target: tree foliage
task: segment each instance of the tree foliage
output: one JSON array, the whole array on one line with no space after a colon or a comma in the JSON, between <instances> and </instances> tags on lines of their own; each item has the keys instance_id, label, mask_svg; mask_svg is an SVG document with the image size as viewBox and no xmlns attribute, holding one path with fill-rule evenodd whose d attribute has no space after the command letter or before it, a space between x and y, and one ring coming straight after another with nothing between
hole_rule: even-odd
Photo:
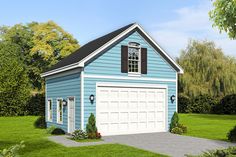
<instances>
[{"instance_id":1,"label":"tree foliage","mask_svg":"<svg viewBox=\"0 0 236 157\"><path fill-rule=\"evenodd\" d=\"M213 26L215 26L219 28L220 32L223 31L225 31L231 39L236 39L236 24L235 26L236 20L236 0L215 0L213 4L214 8L214 9L209 12L210 18L214 23L213 22Z\"/></svg>"},{"instance_id":2,"label":"tree foliage","mask_svg":"<svg viewBox=\"0 0 236 157\"><path fill-rule=\"evenodd\" d=\"M96 123L96 119L93 113L91 113L89 119L88 120L88 124L86 126L86 132L89 133L96 133L97 131Z\"/></svg>"},{"instance_id":3,"label":"tree foliage","mask_svg":"<svg viewBox=\"0 0 236 157\"><path fill-rule=\"evenodd\" d=\"M63 30L62 28L52 21L49 21L45 23L40 23L34 22L26 24L27 25L21 24L17 24L11 27L4 26L0 27L0 41L6 41L10 43L15 44L19 46L21 50L19 55L27 67L27 71L33 88L41 89L42 85L42 80L40 76L41 73L74 51L74 50L79 48L77 40L73 38L70 34Z\"/></svg>"},{"instance_id":4,"label":"tree foliage","mask_svg":"<svg viewBox=\"0 0 236 157\"><path fill-rule=\"evenodd\" d=\"M201 94L203 95L208 94L211 96L217 96L219 97L228 94L236 92L236 60L233 58L224 55L221 49L217 48L213 42L207 41L196 41L192 40L194 41L190 41L186 49L182 51L180 57L177 59L178 63L182 66L185 71L184 75L181 75L179 79L179 92L184 94L190 97L196 96Z\"/></svg>"},{"instance_id":5,"label":"tree foliage","mask_svg":"<svg viewBox=\"0 0 236 157\"><path fill-rule=\"evenodd\" d=\"M26 69L19 57L19 52L20 54L21 50L19 46L15 44L0 42L0 83L0 115L5 116L20 115L24 115L25 113L24 109L25 109L26 104L30 95L30 87Z\"/></svg>"}]
</instances>

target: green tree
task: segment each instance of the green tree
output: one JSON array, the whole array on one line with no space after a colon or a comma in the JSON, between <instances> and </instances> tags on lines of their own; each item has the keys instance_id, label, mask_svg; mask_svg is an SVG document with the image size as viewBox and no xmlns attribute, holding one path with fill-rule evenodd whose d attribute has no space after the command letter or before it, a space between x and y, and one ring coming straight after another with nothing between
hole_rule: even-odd
<instances>
[{"instance_id":1,"label":"green tree","mask_svg":"<svg viewBox=\"0 0 236 157\"><path fill-rule=\"evenodd\" d=\"M236 20L236 0L215 0L213 4L214 8L214 9L209 12L210 19L214 22L213 25L214 26L218 27L220 31L225 31L231 39L236 39L236 24L235 26Z\"/></svg>"},{"instance_id":2,"label":"green tree","mask_svg":"<svg viewBox=\"0 0 236 157\"><path fill-rule=\"evenodd\" d=\"M10 43L0 42L0 96L0 115L2 116L23 115L25 114L25 107L27 103L28 99L30 95L30 85L25 66L21 60L19 56L21 50L19 46L15 44Z\"/></svg>"},{"instance_id":3,"label":"green tree","mask_svg":"<svg viewBox=\"0 0 236 157\"><path fill-rule=\"evenodd\" d=\"M96 121L94 114L91 113L89 119L88 120L88 124L86 126L86 132L89 133L96 133L97 132Z\"/></svg>"},{"instance_id":4,"label":"green tree","mask_svg":"<svg viewBox=\"0 0 236 157\"><path fill-rule=\"evenodd\" d=\"M40 89L42 88L43 80L40 76L41 73L65 57L70 54L75 50L79 48L79 45L76 39L75 39L68 33L62 29L62 28L52 21L49 21L45 23L41 23L33 22L25 25L23 24L17 24L11 27L4 26L0 27L0 41L6 41L13 44L17 44L21 49L20 54L19 54L25 65L27 65L27 71L33 88Z\"/></svg>"},{"instance_id":5,"label":"green tree","mask_svg":"<svg viewBox=\"0 0 236 157\"><path fill-rule=\"evenodd\" d=\"M179 92L184 94L190 97L196 96L201 94L203 95L208 94L211 96L221 96L232 93L236 92L236 60L231 57L225 56L221 49L216 47L214 43L209 41L190 41L186 49L182 51L180 56L177 60L180 65L182 66L185 71L184 75L181 75L179 79Z\"/></svg>"}]
</instances>

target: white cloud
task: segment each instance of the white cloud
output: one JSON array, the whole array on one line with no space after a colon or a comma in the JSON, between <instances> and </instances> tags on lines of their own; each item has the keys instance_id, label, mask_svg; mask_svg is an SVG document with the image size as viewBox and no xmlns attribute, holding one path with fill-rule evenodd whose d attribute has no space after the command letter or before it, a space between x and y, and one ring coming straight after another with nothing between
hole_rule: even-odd
<instances>
[{"instance_id":1,"label":"white cloud","mask_svg":"<svg viewBox=\"0 0 236 157\"><path fill-rule=\"evenodd\" d=\"M187 46L188 40L193 39L203 40L205 39L214 41L218 47L221 47L226 54L236 56L236 40L230 40L225 33L221 34L219 32L216 28L212 28L212 24L209 20L208 12L211 8L211 2L207 1L197 6L180 8L172 13L176 14L176 18L172 20L157 24L152 26L151 34L162 47L173 56L178 56L181 49L183 49Z\"/></svg>"}]
</instances>

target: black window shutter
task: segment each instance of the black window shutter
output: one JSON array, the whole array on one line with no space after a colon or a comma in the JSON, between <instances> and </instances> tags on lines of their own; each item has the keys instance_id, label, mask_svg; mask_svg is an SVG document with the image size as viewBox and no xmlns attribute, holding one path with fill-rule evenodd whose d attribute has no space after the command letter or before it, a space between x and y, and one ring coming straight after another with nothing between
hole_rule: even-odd
<instances>
[{"instance_id":1,"label":"black window shutter","mask_svg":"<svg viewBox=\"0 0 236 157\"><path fill-rule=\"evenodd\" d=\"M121 48L121 72L123 73L127 73L128 71L128 46L126 46L122 45Z\"/></svg>"},{"instance_id":2,"label":"black window shutter","mask_svg":"<svg viewBox=\"0 0 236 157\"><path fill-rule=\"evenodd\" d=\"M141 73L143 74L147 74L147 48L141 48Z\"/></svg>"}]
</instances>

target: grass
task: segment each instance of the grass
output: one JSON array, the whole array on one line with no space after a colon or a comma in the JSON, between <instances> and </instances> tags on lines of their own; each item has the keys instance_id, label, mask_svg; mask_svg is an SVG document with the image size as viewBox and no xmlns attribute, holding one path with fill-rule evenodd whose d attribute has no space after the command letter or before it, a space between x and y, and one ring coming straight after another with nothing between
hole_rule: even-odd
<instances>
[{"instance_id":1,"label":"grass","mask_svg":"<svg viewBox=\"0 0 236 157\"><path fill-rule=\"evenodd\" d=\"M40 157L44 156L51 157L57 156L64 157L119 157L161 157L165 155L161 155L146 151L127 146L123 145L115 144L110 144L94 146L80 147L74 147L68 148L50 141L47 138L46 129L34 129L33 124L37 117L29 116L27 117L0 117L0 150L7 147L11 146L23 140L27 146L20 151L20 155L23 157Z\"/></svg>"},{"instance_id":2,"label":"grass","mask_svg":"<svg viewBox=\"0 0 236 157\"><path fill-rule=\"evenodd\" d=\"M218 140L222 140L227 141L227 134L236 124L236 115L224 115L204 114L179 114L180 122L181 123L187 126L188 130L188 132L184 135L211 139Z\"/></svg>"},{"instance_id":3,"label":"grass","mask_svg":"<svg viewBox=\"0 0 236 157\"><path fill-rule=\"evenodd\" d=\"M89 142L99 142L104 140L100 139L83 139L81 140L74 140L77 142L82 142L80 143ZM72 138L71 140L73 140Z\"/></svg>"}]
</instances>

